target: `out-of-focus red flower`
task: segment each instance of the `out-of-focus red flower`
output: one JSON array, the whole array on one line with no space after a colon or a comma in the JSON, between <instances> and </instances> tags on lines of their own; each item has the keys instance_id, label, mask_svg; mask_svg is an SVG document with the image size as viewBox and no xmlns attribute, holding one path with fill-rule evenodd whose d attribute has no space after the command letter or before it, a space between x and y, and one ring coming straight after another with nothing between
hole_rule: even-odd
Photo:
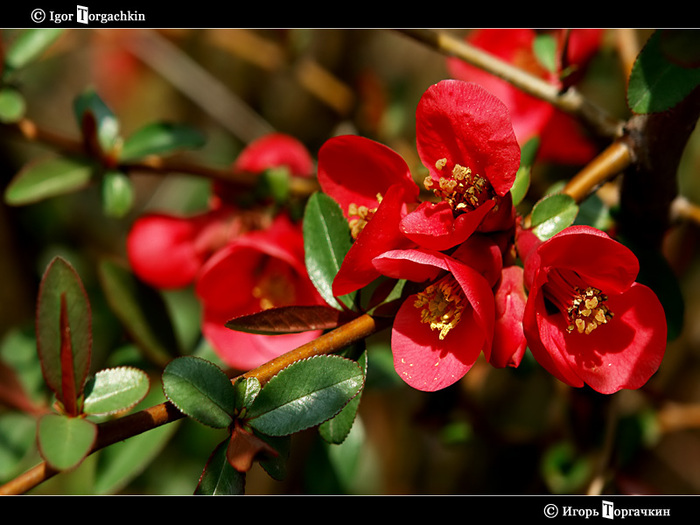
<instances>
[{"instance_id":1,"label":"out-of-focus red flower","mask_svg":"<svg viewBox=\"0 0 700 525\"><path fill-rule=\"evenodd\" d=\"M438 202L425 201L401 220L401 232L420 246L440 251L449 249L463 242L475 231L496 231L513 226L514 214L510 193L520 162L520 148L516 139L506 106L499 100L477 84L455 80L444 80L428 88L419 102L416 114L416 138L419 157L429 172L424 185L438 197Z\"/></svg>"},{"instance_id":2,"label":"out-of-focus red flower","mask_svg":"<svg viewBox=\"0 0 700 525\"><path fill-rule=\"evenodd\" d=\"M133 271L140 279L154 287L162 289L174 289L184 287L192 283L204 262L216 251L239 233L241 225L232 209L222 208L190 216L178 216L162 213L149 213L138 218L132 226L128 234L126 244L128 258Z\"/></svg>"},{"instance_id":3,"label":"out-of-focus red flower","mask_svg":"<svg viewBox=\"0 0 700 525\"><path fill-rule=\"evenodd\" d=\"M320 149L318 155L318 180L323 191L337 202L348 219L354 241L333 282L334 295L340 296L350 293L370 283L380 275L373 265L372 260L385 251L412 246L412 242L405 238L399 229L399 222L408 211L409 204L417 203L419 190L404 159L390 148L382 144L360 136L346 135L330 138Z\"/></svg>"},{"instance_id":4,"label":"out-of-focus red flower","mask_svg":"<svg viewBox=\"0 0 700 525\"><path fill-rule=\"evenodd\" d=\"M201 269L196 284L196 292L203 307L203 334L223 360L232 367L243 370L253 368L321 335L318 331L269 336L239 332L226 328L225 323L236 317L252 314L274 307L294 305L308 305L325 304L307 274L304 259L304 246L301 228L282 213L268 229L248 232L238 237L211 257Z\"/></svg>"},{"instance_id":5,"label":"out-of-focus red flower","mask_svg":"<svg viewBox=\"0 0 700 525\"><path fill-rule=\"evenodd\" d=\"M532 242L532 234L524 230L517 238L523 247L521 253L525 259L525 281L529 293L524 315L524 329L532 354L543 367L566 384L577 387L587 384L595 390L607 394L623 389L635 389L644 385L660 366L666 347L667 328L663 307L654 292L646 286L635 282L640 267L636 256L627 248L599 230L586 226L571 226L543 243Z\"/></svg>"},{"instance_id":6,"label":"out-of-focus red flower","mask_svg":"<svg viewBox=\"0 0 700 525\"><path fill-rule=\"evenodd\" d=\"M481 69L455 58L447 58L447 64L451 75L455 78L479 83L505 103L510 110L516 136L522 146L533 137L540 137L540 148L538 155L539 160L578 164L587 162L596 154L596 149L573 119L548 103L525 93L511 84ZM551 83L562 90L580 79L592 57L599 48L603 29L577 29L552 31L558 46L554 71L546 69L538 60L533 51L533 44L538 33L535 29L521 28L488 28L471 31L467 37L469 43L501 59Z\"/></svg>"},{"instance_id":7,"label":"out-of-focus red flower","mask_svg":"<svg viewBox=\"0 0 700 525\"><path fill-rule=\"evenodd\" d=\"M495 318L493 286L500 273L501 254L497 245L484 236L474 235L451 255L421 248L389 251L374 259L375 266L386 276L427 284L423 290L408 297L399 308L392 327L391 345L396 373L411 387L424 391L435 391L448 387L462 378L471 368L481 353L490 358Z\"/></svg>"},{"instance_id":8,"label":"out-of-focus red flower","mask_svg":"<svg viewBox=\"0 0 700 525\"><path fill-rule=\"evenodd\" d=\"M216 184L208 210L188 216L156 212L144 214L135 221L127 237L127 254L134 273L145 282L155 287L163 289L181 288L192 283L205 261L221 248L241 234L251 230L266 227L269 223L258 215L238 209L227 196L226 187ZM295 138L281 133L272 133L252 142L245 147L234 163L234 169L260 174L267 169L284 166L295 176L310 176L313 172L313 159L303 144Z\"/></svg>"}]
</instances>

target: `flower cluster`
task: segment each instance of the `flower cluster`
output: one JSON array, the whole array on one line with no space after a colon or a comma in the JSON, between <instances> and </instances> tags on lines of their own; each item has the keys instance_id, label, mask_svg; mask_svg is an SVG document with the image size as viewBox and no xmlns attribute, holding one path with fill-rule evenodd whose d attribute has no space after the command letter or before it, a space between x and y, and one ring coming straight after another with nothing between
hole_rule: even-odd
<instances>
[{"instance_id":1,"label":"flower cluster","mask_svg":"<svg viewBox=\"0 0 700 525\"><path fill-rule=\"evenodd\" d=\"M182 216L166 213L150 212L139 217L132 226L127 239L127 252L132 269L141 280L159 289L173 289L193 285L202 306L202 332L214 349L227 364L238 369L246 370L259 365L318 336L317 331L276 336L254 335L230 330L224 325L231 319L277 306L322 304L323 301L308 277L305 266L302 229L284 212L275 215L237 205L224 185L216 185L208 210L191 216ZM313 173L314 165L309 153L299 141L285 134L273 133L249 144L236 159L234 170L260 174L268 169L284 167L294 176L308 176Z\"/></svg>"},{"instance_id":2,"label":"flower cluster","mask_svg":"<svg viewBox=\"0 0 700 525\"><path fill-rule=\"evenodd\" d=\"M571 227L544 241L522 226L510 194L520 163L520 148L506 104L478 84L457 80L444 80L427 89L416 110L416 142L418 155L428 173L420 189L403 158L387 146L359 136L340 136L329 139L318 152L318 177L322 190L337 201L348 219L354 241L333 283L334 294L341 295L356 291L381 276L406 281L406 293L393 322L391 340L395 369L408 385L420 390L433 391L453 385L468 372L481 354L493 367L519 366L527 347L542 366L562 381L573 386L588 385L603 393L642 386L658 368L665 349L666 326L663 308L650 288L635 282L639 268L635 255L604 233L589 227Z\"/></svg>"}]
</instances>

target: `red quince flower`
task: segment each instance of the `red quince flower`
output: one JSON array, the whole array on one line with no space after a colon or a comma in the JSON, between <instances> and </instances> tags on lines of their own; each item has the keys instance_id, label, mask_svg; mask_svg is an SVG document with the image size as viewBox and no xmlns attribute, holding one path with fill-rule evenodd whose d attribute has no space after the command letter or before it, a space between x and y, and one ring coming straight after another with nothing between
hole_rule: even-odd
<instances>
[{"instance_id":1,"label":"red quince flower","mask_svg":"<svg viewBox=\"0 0 700 525\"><path fill-rule=\"evenodd\" d=\"M475 231L496 231L511 227L515 216L510 193L520 162L520 148L516 139L506 106L499 100L477 84L455 80L444 80L428 88L419 102L416 114L416 138L419 157L430 173L423 184L439 198L439 203L425 201L401 220L401 232L420 246L440 251L446 250L462 243Z\"/></svg>"},{"instance_id":2,"label":"red quince flower","mask_svg":"<svg viewBox=\"0 0 700 525\"><path fill-rule=\"evenodd\" d=\"M500 274L501 253L496 244L484 236L473 236L451 255L422 248L389 251L375 258L374 263L383 275L428 284L423 290L407 297L397 311L392 327L391 344L395 370L408 385L423 391L436 391L454 384L468 372L482 352L489 360L494 331L495 310L492 287Z\"/></svg>"},{"instance_id":3,"label":"red quince flower","mask_svg":"<svg viewBox=\"0 0 700 525\"><path fill-rule=\"evenodd\" d=\"M323 144L318 153L318 180L322 190L337 202L348 219L354 241L343 261L333 283L334 294L340 296L350 293L367 285L381 275L371 263L375 257L388 250L408 247L415 245L403 236L399 228L400 219L408 212L409 206L417 202L419 190L404 159L389 147L367 138L351 135L332 137Z\"/></svg>"},{"instance_id":4,"label":"red quince flower","mask_svg":"<svg viewBox=\"0 0 700 525\"><path fill-rule=\"evenodd\" d=\"M161 289L181 288L192 283L205 262L218 250L244 232L267 227L270 223L259 214L238 209L227 195L227 186L217 184L207 210L189 216L160 212L146 213L135 221L127 237L126 245L129 262L135 274L146 283ZM286 166L294 176L310 176L313 172L313 160L304 145L295 138L281 133L271 133L252 142L245 147L235 161L233 168L253 173L260 173L269 168Z\"/></svg>"},{"instance_id":5,"label":"red quince flower","mask_svg":"<svg viewBox=\"0 0 700 525\"><path fill-rule=\"evenodd\" d=\"M640 264L633 252L601 231L588 226L571 226L543 243L533 242L531 232L523 231L518 234L518 240L525 263L525 282L529 292L523 320L525 333L533 355L542 366L566 384L577 388L587 384L596 391L607 394L623 389L639 389L657 370L665 353L667 330L664 309L654 292L646 286L636 282Z\"/></svg>"},{"instance_id":6,"label":"red quince flower","mask_svg":"<svg viewBox=\"0 0 700 525\"><path fill-rule=\"evenodd\" d=\"M527 341L524 333L523 322L523 316L527 300L527 296L524 285L524 271L520 266L512 265L503 268L500 278L494 290L496 322L494 328L494 338L489 363L496 368L518 367L527 347Z\"/></svg>"},{"instance_id":7,"label":"red quince flower","mask_svg":"<svg viewBox=\"0 0 700 525\"><path fill-rule=\"evenodd\" d=\"M253 368L321 335L318 331L270 336L244 333L232 330L225 326L226 322L236 317L256 313L269 308L293 305L308 305L325 304L308 276L305 266L302 230L285 215L280 214L268 229L248 232L238 237L211 257L202 268L196 283L196 292L203 306L203 334L221 358L230 366L243 370Z\"/></svg>"},{"instance_id":8,"label":"red quince flower","mask_svg":"<svg viewBox=\"0 0 700 525\"><path fill-rule=\"evenodd\" d=\"M539 160L580 164L588 162L596 153L596 148L584 134L573 118L549 104L526 93L502 79L456 58L447 58L447 64L451 75L455 78L479 83L505 103L510 110L515 133L522 146L533 137L540 137ZM558 47L555 70L546 69L538 60L533 51L533 44L538 34L537 30L525 28L487 28L473 31L465 38L469 43L501 59L553 84L563 91L568 86L580 79L588 63L599 48L603 29L582 29L558 30L550 32L556 39Z\"/></svg>"}]
</instances>

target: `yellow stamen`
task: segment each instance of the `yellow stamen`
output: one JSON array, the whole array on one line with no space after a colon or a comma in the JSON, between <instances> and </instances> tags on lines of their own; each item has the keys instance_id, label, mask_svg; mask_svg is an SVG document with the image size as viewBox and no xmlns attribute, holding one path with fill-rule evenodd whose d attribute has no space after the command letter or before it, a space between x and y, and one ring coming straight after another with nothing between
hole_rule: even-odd
<instances>
[{"instance_id":1,"label":"yellow stamen","mask_svg":"<svg viewBox=\"0 0 700 525\"><path fill-rule=\"evenodd\" d=\"M425 288L422 292L418 293L413 307L421 309L421 322L430 325L431 330L439 330L439 340L444 340L448 333L457 326L461 319L462 313L467 303L466 297L456 280L452 276L448 276Z\"/></svg>"},{"instance_id":2,"label":"yellow stamen","mask_svg":"<svg viewBox=\"0 0 700 525\"><path fill-rule=\"evenodd\" d=\"M351 203L348 208L349 224L352 237L356 239L359 234L364 228L376 212L377 208L371 209L363 205L359 206L355 203ZM382 199L382 195L378 193L376 197L378 202L381 203Z\"/></svg>"},{"instance_id":3,"label":"yellow stamen","mask_svg":"<svg viewBox=\"0 0 700 525\"><path fill-rule=\"evenodd\" d=\"M470 168L455 163L449 174L441 175L437 182L438 188L434 187L436 182L429 176L425 178L424 183L425 188L433 193L442 200L447 201L455 212L469 211L477 207L485 201L493 197L493 191L487 179L477 174L472 173ZM447 166L448 161L445 157L437 161L435 165L440 172Z\"/></svg>"}]
</instances>

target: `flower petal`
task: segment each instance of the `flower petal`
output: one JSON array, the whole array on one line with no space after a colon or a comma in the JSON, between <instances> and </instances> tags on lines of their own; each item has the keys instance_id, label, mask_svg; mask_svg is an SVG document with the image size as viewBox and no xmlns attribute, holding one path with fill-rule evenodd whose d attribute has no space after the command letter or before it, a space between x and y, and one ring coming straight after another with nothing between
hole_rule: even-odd
<instances>
[{"instance_id":1,"label":"flower petal","mask_svg":"<svg viewBox=\"0 0 700 525\"><path fill-rule=\"evenodd\" d=\"M428 88L419 102L416 115L416 133L418 154L434 179L441 177L435 162L446 157L450 162L459 164L488 179L497 194L501 196L505 195L513 185L520 162L520 148L514 133L508 110L504 103L477 84L458 80L444 80Z\"/></svg>"}]
</instances>

